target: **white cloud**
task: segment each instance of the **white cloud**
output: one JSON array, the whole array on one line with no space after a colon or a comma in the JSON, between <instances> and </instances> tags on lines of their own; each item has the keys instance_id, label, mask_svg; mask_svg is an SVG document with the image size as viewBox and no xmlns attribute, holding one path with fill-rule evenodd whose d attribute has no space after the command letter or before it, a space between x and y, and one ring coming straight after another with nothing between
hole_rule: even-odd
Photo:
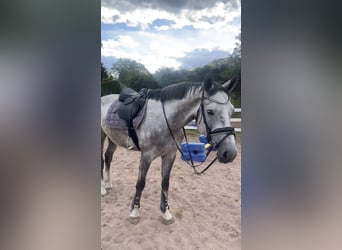
<instances>
[{"instance_id":1,"label":"white cloud","mask_svg":"<svg viewBox=\"0 0 342 250\"><path fill-rule=\"evenodd\" d=\"M153 73L157 70L163 66L171 67L177 69L181 64L176 59L162 55L158 56L154 56L148 55L141 59L139 62L145 65L146 68L152 73Z\"/></svg>"},{"instance_id":2,"label":"white cloud","mask_svg":"<svg viewBox=\"0 0 342 250\"><path fill-rule=\"evenodd\" d=\"M103 40L101 54L104 56L113 56L117 58L127 58L138 61L144 64L151 73L155 72L157 69L163 66L178 68L180 65L179 59L183 57L188 53L196 49L206 49L210 51L214 49L218 49L229 52L233 50L235 42L235 37L238 33L240 29L234 29L227 27L220 32L216 32L215 30L195 31L192 35L184 37L182 36L175 36L163 33L153 33L144 31L136 32L126 32L126 36L119 36L119 39L113 39Z\"/></svg>"},{"instance_id":3,"label":"white cloud","mask_svg":"<svg viewBox=\"0 0 342 250\"><path fill-rule=\"evenodd\" d=\"M240 31L240 27L231 23L235 18L240 18L240 8L232 7L232 3L217 2L213 7L197 10L183 9L177 12L168 12L164 10L156 9L152 9L148 7L134 9L120 12L116 8L104 7L101 8L101 19L102 23L110 24L123 23L129 26L138 27L138 31L125 31L109 33L106 34L106 40L102 40L102 45L101 53L103 57L112 56L118 58L128 58L144 64L151 73L164 66L177 68L182 64L180 59L196 49L205 49L209 51L216 50L231 52L235 45L235 37ZM153 22L158 19L162 19L169 20L169 24L154 25ZM240 6L240 1L236 3ZM194 28L187 28L191 26Z\"/></svg>"},{"instance_id":4,"label":"white cloud","mask_svg":"<svg viewBox=\"0 0 342 250\"><path fill-rule=\"evenodd\" d=\"M102 56L113 56L117 58L128 58L139 62L145 65L148 70L153 73L159 68L163 66L178 68L180 64L177 60L177 58L184 56L186 51L188 50L178 39L171 36L166 36L145 32L141 32L137 33L130 33L129 35L125 35L123 39L114 40L114 39L103 40L101 52ZM126 41L135 46L127 46Z\"/></svg>"},{"instance_id":5,"label":"white cloud","mask_svg":"<svg viewBox=\"0 0 342 250\"><path fill-rule=\"evenodd\" d=\"M114 21L113 18L113 17L118 16L118 17L120 16L120 12L116 9L112 8L101 7L101 22L104 23L116 23L115 19Z\"/></svg>"},{"instance_id":6,"label":"white cloud","mask_svg":"<svg viewBox=\"0 0 342 250\"><path fill-rule=\"evenodd\" d=\"M130 36L124 35L120 35L118 38L120 44L122 44L127 47L130 48L135 48L139 46L139 43L133 40Z\"/></svg>"},{"instance_id":7,"label":"white cloud","mask_svg":"<svg viewBox=\"0 0 342 250\"><path fill-rule=\"evenodd\" d=\"M139 57L140 54L135 50L139 47L139 43L135 41L132 37L125 35L120 35L117 40L111 39L107 40L103 40L102 43L101 54L104 56L113 56L119 58L126 57L127 53L131 54L130 55L130 59L132 57Z\"/></svg>"},{"instance_id":8,"label":"white cloud","mask_svg":"<svg viewBox=\"0 0 342 250\"><path fill-rule=\"evenodd\" d=\"M170 27L166 25L161 25L163 26L155 26L153 27L159 31L165 31L170 29Z\"/></svg>"},{"instance_id":9,"label":"white cloud","mask_svg":"<svg viewBox=\"0 0 342 250\"><path fill-rule=\"evenodd\" d=\"M186 26L192 26L196 29L202 29L206 30L213 29L217 30L223 28L236 17L239 17L241 12L240 8L235 10L232 9L230 4L228 3L225 4L221 2L217 2L212 8L207 8L195 11L186 9L181 11L179 16L174 19L175 23L171 28L180 29Z\"/></svg>"},{"instance_id":10,"label":"white cloud","mask_svg":"<svg viewBox=\"0 0 342 250\"><path fill-rule=\"evenodd\" d=\"M159 18L169 19L174 18L174 15L165 11L153 9L145 8L147 9L136 9L132 11L121 13L115 8L101 7L101 22L106 24L125 23L129 26L134 27L141 27L145 31L151 23L155 20ZM114 15L117 18L113 18Z\"/></svg>"},{"instance_id":11,"label":"white cloud","mask_svg":"<svg viewBox=\"0 0 342 250\"><path fill-rule=\"evenodd\" d=\"M160 18L169 20L175 23L169 27L173 29L180 29L187 26L192 26L197 29L203 29L207 30L212 29L219 29L225 26L236 17L239 17L241 12L241 7L237 8L233 8L231 3L217 2L213 7L196 10L184 9L177 13L168 12L164 10L145 8L141 8L121 13L116 8L101 7L101 22L109 24L121 23L125 23L129 26L136 27L140 27L144 30L148 29L149 25L153 23L153 21Z\"/></svg>"}]
</instances>

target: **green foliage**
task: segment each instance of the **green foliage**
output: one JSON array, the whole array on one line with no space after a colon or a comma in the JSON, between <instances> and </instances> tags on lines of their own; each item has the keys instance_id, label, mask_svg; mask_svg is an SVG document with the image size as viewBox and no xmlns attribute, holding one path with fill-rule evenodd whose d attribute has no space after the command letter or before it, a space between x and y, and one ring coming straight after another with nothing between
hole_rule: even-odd
<instances>
[{"instance_id":1,"label":"green foliage","mask_svg":"<svg viewBox=\"0 0 342 250\"><path fill-rule=\"evenodd\" d=\"M120 85L119 81L113 79L113 77L109 74L107 70L101 62L101 96L107 95L110 94L115 94L120 93L121 89L121 85Z\"/></svg>"},{"instance_id":2,"label":"green foliage","mask_svg":"<svg viewBox=\"0 0 342 250\"><path fill-rule=\"evenodd\" d=\"M235 44L235 47L233 53L234 56L241 59L241 31L237 37L236 35L236 40L237 40Z\"/></svg>"},{"instance_id":3,"label":"green foliage","mask_svg":"<svg viewBox=\"0 0 342 250\"><path fill-rule=\"evenodd\" d=\"M120 83L116 80L107 79L107 80L101 83L101 96L107 95L110 94L116 94L120 93L121 89Z\"/></svg>"},{"instance_id":4,"label":"green foliage","mask_svg":"<svg viewBox=\"0 0 342 250\"><path fill-rule=\"evenodd\" d=\"M137 62L133 60L128 59L124 59L120 58L116 63L114 63L112 68L114 72L118 74L119 78L118 78L120 82L126 86L138 91L142 88L147 88L152 89L159 88L160 86L143 64Z\"/></svg>"},{"instance_id":5,"label":"green foliage","mask_svg":"<svg viewBox=\"0 0 342 250\"><path fill-rule=\"evenodd\" d=\"M109 78L109 75L106 68L104 66L102 62L101 63L101 81L105 80L105 79Z\"/></svg>"},{"instance_id":6,"label":"green foliage","mask_svg":"<svg viewBox=\"0 0 342 250\"><path fill-rule=\"evenodd\" d=\"M160 88L159 84L157 82L152 76L151 74L147 75L138 75L134 76L128 84L129 87L137 91L138 91L143 88L153 89Z\"/></svg>"},{"instance_id":7,"label":"green foliage","mask_svg":"<svg viewBox=\"0 0 342 250\"><path fill-rule=\"evenodd\" d=\"M184 79L184 72L179 70L175 70L174 68L164 67L159 69L153 74L154 78L159 84L159 85L163 87L172 84L183 81Z\"/></svg>"}]
</instances>

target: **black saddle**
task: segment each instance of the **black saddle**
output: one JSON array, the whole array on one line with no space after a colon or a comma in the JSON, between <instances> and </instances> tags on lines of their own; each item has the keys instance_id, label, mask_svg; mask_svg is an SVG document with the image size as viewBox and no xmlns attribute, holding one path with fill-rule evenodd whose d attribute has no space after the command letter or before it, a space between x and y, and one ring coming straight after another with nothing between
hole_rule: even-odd
<instances>
[{"instance_id":1,"label":"black saddle","mask_svg":"<svg viewBox=\"0 0 342 250\"><path fill-rule=\"evenodd\" d=\"M148 90L144 88L137 92L132 89L128 88L123 88L120 93L119 97L119 101L123 103L119 107L118 113L119 117L125 121L127 125L128 129L128 133L129 135L132 139L137 148L140 150L139 145L138 139L134 128L133 125L133 120L144 106L145 104Z\"/></svg>"}]
</instances>

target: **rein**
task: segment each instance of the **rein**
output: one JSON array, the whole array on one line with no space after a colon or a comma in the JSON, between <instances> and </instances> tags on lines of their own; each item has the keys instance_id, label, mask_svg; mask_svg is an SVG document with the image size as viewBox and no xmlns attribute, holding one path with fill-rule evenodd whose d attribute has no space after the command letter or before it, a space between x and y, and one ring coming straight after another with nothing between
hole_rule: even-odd
<instances>
[{"instance_id":1,"label":"rein","mask_svg":"<svg viewBox=\"0 0 342 250\"><path fill-rule=\"evenodd\" d=\"M197 165L194 164L191 153L189 154L191 164L187 160L186 162L189 166L193 168L195 174L199 175L202 174L212 166L216 161L218 157L217 156L201 171L197 171L197 167L201 166L207 159L210 153L220 145L224 139L225 139L230 135L235 135L233 127L227 127L217 128L213 130L209 127L204 110L204 99L220 104L225 104L227 103L222 103L215 100L209 97L204 97L204 90L202 93L200 108L197 112L196 122L198 119L199 111L200 109L206 129L207 133L207 138L208 142L212 147L208 149L208 151L206 154L205 160L201 163ZM171 129L166 115L165 108L163 100L161 100L162 107L164 118L166 122L168 130L178 150L183 157L183 152L179 146ZM218 142L212 140L211 134L225 133L225 136ZM182 129L186 144L189 150L188 140L185 129L184 130L184 126Z\"/></svg>"}]
</instances>

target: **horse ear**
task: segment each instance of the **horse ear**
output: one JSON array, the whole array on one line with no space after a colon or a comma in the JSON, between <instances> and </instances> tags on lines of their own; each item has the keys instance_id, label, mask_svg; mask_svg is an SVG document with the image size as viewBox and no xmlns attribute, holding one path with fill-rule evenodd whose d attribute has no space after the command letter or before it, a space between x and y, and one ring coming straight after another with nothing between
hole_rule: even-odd
<instances>
[{"instance_id":1,"label":"horse ear","mask_svg":"<svg viewBox=\"0 0 342 250\"><path fill-rule=\"evenodd\" d=\"M238 78L239 77L235 76L229 80L222 85L223 88L229 93L233 92L232 91L236 86L238 82Z\"/></svg>"},{"instance_id":2,"label":"horse ear","mask_svg":"<svg viewBox=\"0 0 342 250\"><path fill-rule=\"evenodd\" d=\"M209 72L205 77L204 81L204 85L202 86L204 86L204 90L207 92L210 90L213 84L213 80L211 75Z\"/></svg>"}]
</instances>

